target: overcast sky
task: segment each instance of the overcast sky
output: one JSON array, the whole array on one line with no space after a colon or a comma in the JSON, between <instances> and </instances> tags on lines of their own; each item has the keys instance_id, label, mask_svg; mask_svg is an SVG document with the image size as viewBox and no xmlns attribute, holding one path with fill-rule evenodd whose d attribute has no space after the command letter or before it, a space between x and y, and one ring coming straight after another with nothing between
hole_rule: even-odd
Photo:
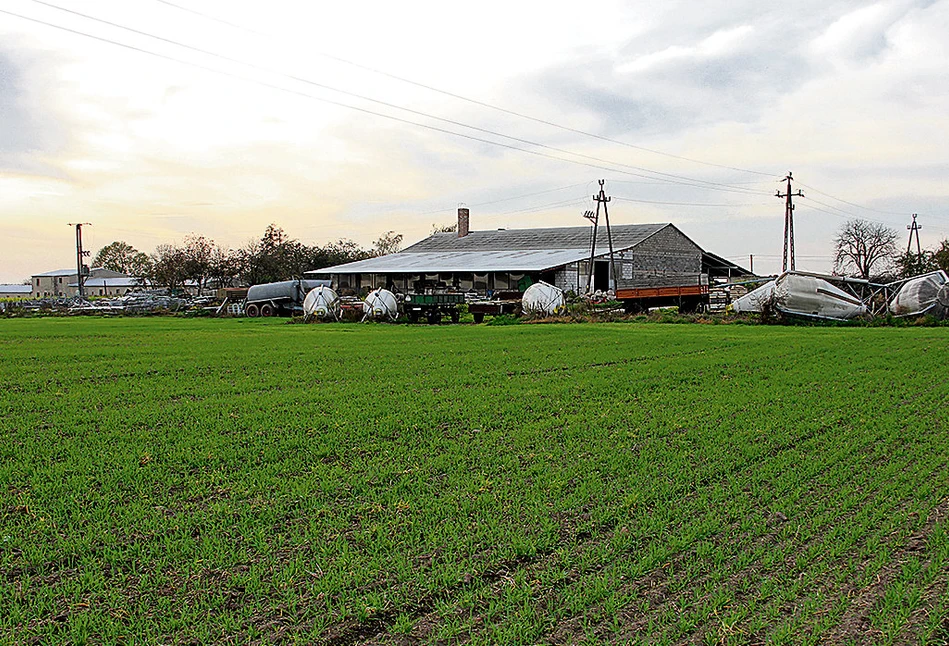
<instances>
[{"instance_id":1,"label":"overcast sky","mask_svg":"<svg viewBox=\"0 0 949 646\"><path fill-rule=\"evenodd\" d=\"M0 0L0 9L86 34L82 36L0 12L0 282L18 282L32 274L75 265L74 236L66 223L87 221L86 246L93 251L117 239L146 251L196 232L233 248L259 236L270 222L309 245L349 237L366 246L390 229L414 243L438 224L452 224L458 204L470 206L472 229L582 224L598 179L606 178L613 223L672 222L703 247L747 265L751 253L758 273L780 270L784 207L774 193L790 169L804 194L794 215L799 268L829 271L833 232L852 215L887 223L904 237L913 212L919 213L924 246L949 236L949 1L766 3L736 0L713 10L705 3L667 2L324 2L216 0Z\"/></svg>"}]
</instances>

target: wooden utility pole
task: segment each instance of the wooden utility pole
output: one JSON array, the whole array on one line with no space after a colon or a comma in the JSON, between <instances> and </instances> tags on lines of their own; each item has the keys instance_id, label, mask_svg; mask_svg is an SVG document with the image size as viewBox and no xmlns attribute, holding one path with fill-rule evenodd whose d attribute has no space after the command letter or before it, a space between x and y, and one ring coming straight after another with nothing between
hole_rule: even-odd
<instances>
[{"instance_id":1,"label":"wooden utility pole","mask_svg":"<svg viewBox=\"0 0 949 646\"><path fill-rule=\"evenodd\" d=\"M783 266L782 271L794 270L796 266L795 262L794 239L793 217L794 205L792 199L794 196L803 197L803 193L799 190L793 194L791 188L792 174L789 170L788 174L784 179L787 183L786 193L782 194L779 189L775 196L786 200L784 239Z\"/></svg>"}]
</instances>

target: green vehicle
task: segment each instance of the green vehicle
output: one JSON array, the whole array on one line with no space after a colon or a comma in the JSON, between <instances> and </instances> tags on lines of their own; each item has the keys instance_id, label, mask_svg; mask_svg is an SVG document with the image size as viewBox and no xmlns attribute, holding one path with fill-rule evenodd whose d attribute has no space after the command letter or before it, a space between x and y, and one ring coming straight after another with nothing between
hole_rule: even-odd
<instances>
[{"instance_id":1,"label":"green vehicle","mask_svg":"<svg viewBox=\"0 0 949 646\"><path fill-rule=\"evenodd\" d=\"M411 323L417 323L424 317L430 325L440 323L444 316L449 316L452 323L457 323L460 319L459 305L466 303L464 295L459 293L414 293L404 295L403 309Z\"/></svg>"}]
</instances>

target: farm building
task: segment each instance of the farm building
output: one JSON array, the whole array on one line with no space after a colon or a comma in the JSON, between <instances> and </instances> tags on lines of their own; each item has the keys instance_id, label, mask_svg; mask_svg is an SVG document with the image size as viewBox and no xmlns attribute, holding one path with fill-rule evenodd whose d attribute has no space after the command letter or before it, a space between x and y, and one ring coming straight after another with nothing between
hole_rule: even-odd
<instances>
[{"instance_id":1,"label":"farm building","mask_svg":"<svg viewBox=\"0 0 949 646\"><path fill-rule=\"evenodd\" d=\"M468 231L468 209L459 209L458 233L436 233L398 253L306 272L309 277L331 278L337 289L357 292L382 286L405 292L431 285L489 294L496 291L522 290L533 282L545 281L566 291L587 292L592 270L593 290L616 289L618 296L625 290L690 288L697 293L706 293L710 275L741 275L742 269L717 256L709 255L671 223L612 225L610 232L614 252L615 280L610 274L608 233L604 226L599 227L591 266L592 226L575 227Z\"/></svg>"},{"instance_id":2,"label":"farm building","mask_svg":"<svg viewBox=\"0 0 949 646\"><path fill-rule=\"evenodd\" d=\"M117 276L115 277L101 277L89 278L84 281L84 292L86 296L121 296L143 286L142 279L125 276ZM69 286L74 292L78 290L78 282L73 282Z\"/></svg>"},{"instance_id":3,"label":"farm building","mask_svg":"<svg viewBox=\"0 0 949 646\"><path fill-rule=\"evenodd\" d=\"M21 284L2 284L0 287L0 298L30 298L32 291L31 285Z\"/></svg>"},{"instance_id":4,"label":"farm building","mask_svg":"<svg viewBox=\"0 0 949 646\"><path fill-rule=\"evenodd\" d=\"M64 269L33 275L31 279L32 294L33 298L56 297L71 297L77 295L78 283L78 275L76 269ZM122 273L102 268L92 268L85 280L85 285L89 285L90 281L96 279L116 279L121 278L128 279L129 277Z\"/></svg>"}]
</instances>

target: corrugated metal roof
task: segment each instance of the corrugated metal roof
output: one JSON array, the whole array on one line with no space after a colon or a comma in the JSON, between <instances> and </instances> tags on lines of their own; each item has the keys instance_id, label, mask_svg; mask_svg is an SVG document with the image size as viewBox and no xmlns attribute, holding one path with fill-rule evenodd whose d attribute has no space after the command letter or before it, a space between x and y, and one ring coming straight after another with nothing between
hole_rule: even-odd
<instances>
[{"instance_id":1,"label":"corrugated metal roof","mask_svg":"<svg viewBox=\"0 0 949 646\"><path fill-rule=\"evenodd\" d=\"M306 273L310 274L381 273L442 273L543 271L589 257L589 251L580 249L547 249L549 250L445 252L421 252L415 253L403 252L341 265Z\"/></svg>"},{"instance_id":2,"label":"corrugated metal roof","mask_svg":"<svg viewBox=\"0 0 949 646\"><path fill-rule=\"evenodd\" d=\"M13 284L0 284L0 293L30 294L32 290L31 285Z\"/></svg>"},{"instance_id":3,"label":"corrugated metal roof","mask_svg":"<svg viewBox=\"0 0 949 646\"><path fill-rule=\"evenodd\" d=\"M47 277L70 276L70 275L75 276L77 272L75 268L71 269L66 269L56 270L48 272L36 274L33 274L33 277Z\"/></svg>"},{"instance_id":4,"label":"corrugated metal roof","mask_svg":"<svg viewBox=\"0 0 949 646\"><path fill-rule=\"evenodd\" d=\"M138 279L129 277L107 277L103 278L89 278L84 281L84 286L89 287L125 287L140 286L142 282ZM71 283L69 287L78 287L78 283Z\"/></svg>"},{"instance_id":5,"label":"corrugated metal roof","mask_svg":"<svg viewBox=\"0 0 949 646\"><path fill-rule=\"evenodd\" d=\"M532 271L542 271L589 258L592 232L592 227L576 227L474 231L461 239L454 233L437 233L395 254L353 262L312 271L307 274L382 273L422 273ZM670 224L635 224L611 226L614 251L619 251L633 247ZM605 227L599 227L595 256L601 256L609 252L609 242Z\"/></svg>"},{"instance_id":6,"label":"corrugated metal roof","mask_svg":"<svg viewBox=\"0 0 949 646\"><path fill-rule=\"evenodd\" d=\"M507 229L470 232L467 236L459 238L456 233L437 233L405 249L402 253L438 251L489 251L589 249L591 244L592 227L588 226L526 229ZM632 224L611 226L611 231L614 249L625 249L636 245L663 228L669 224ZM608 250L608 238L605 226L599 226L597 236L597 246Z\"/></svg>"}]
</instances>

